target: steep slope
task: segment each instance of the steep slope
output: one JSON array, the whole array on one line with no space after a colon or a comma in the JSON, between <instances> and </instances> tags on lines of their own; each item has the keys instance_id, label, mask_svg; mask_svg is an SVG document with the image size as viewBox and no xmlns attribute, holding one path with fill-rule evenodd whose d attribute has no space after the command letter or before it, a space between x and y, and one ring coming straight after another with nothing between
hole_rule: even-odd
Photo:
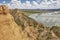
<instances>
[{"instance_id":1,"label":"steep slope","mask_svg":"<svg viewBox=\"0 0 60 40\"><path fill-rule=\"evenodd\" d=\"M32 22L31 21L29 22L29 19L28 18L26 19L26 16L22 15L22 14L19 14L21 12L17 11L19 13L15 14L14 19L12 15L11 16L9 11L6 6L3 5L3 6L0 6L0 40L38 40L38 37L40 35L40 32L42 32L44 29L43 25L38 25L37 22L34 21L34 20ZM30 26L30 24L33 26ZM18 16L17 14L19 14ZM36 24L33 24L36 23ZM15 22L17 22L15 23ZM24 23L22 24L22 23ZM19 24L17 25L17 24ZM18 26L18 25L20 25ZM16 16L16 17L15 16ZM23 17L23 18L22 18ZM25 19L24 19L25 18ZM19 19L19 20L18 20ZM25 19L26 19L26 20ZM19 22L19 23L18 23ZM31 22L31 23L30 22ZM17 23L17 24L16 23ZM30 23L30 24L29 24ZM22 26L23 25L23 26Z\"/></svg>"},{"instance_id":2,"label":"steep slope","mask_svg":"<svg viewBox=\"0 0 60 40\"><path fill-rule=\"evenodd\" d=\"M57 35L52 31L45 30L42 32L41 33L39 36L39 40L60 40L59 36L58 38Z\"/></svg>"},{"instance_id":3,"label":"steep slope","mask_svg":"<svg viewBox=\"0 0 60 40\"><path fill-rule=\"evenodd\" d=\"M21 27L23 31L27 36L30 40L37 40L38 38L38 36L40 33L41 32L44 30L44 26L40 23L41 24L38 23L34 20L30 18L25 15L23 14L25 13L23 13L18 10L14 10L11 14L12 14L14 18L16 23L20 26L23 26Z\"/></svg>"},{"instance_id":4,"label":"steep slope","mask_svg":"<svg viewBox=\"0 0 60 40\"><path fill-rule=\"evenodd\" d=\"M60 38L60 27L58 26L54 26L49 30L51 30L55 33L58 38Z\"/></svg>"},{"instance_id":5,"label":"steep slope","mask_svg":"<svg viewBox=\"0 0 60 40\"><path fill-rule=\"evenodd\" d=\"M28 40L25 35L22 34L24 34L19 26L14 22L14 18L10 15L9 11L5 5L1 5L0 8L0 40Z\"/></svg>"},{"instance_id":6,"label":"steep slope","mask_svg":"<svg viewBox=\"0 0 60 40\"><path fill-rule=\"evenodd\" d=\"M17 10L14 10L10 13L12 14L14 18L16 23L20 26L21 26L22 30L29 40L60 40L58 37L56 37L55 33L50 30L50 29L43 26L43 24L39 23L38 23L33 19L30 18L25 15L23 14L25 13L23 13L16 9Z\"/></svg>"},{"instance_id":7,"label":"steep slope","mask_svg":"<svg viewBox=\"0 0 60 40\"><path fill-rule=\"evenodd\" d=\"M40 32L42 32L44 29L43 25L38 25L38 23L33 20L32 22L31 21L29 22L29 19L28 18L27 19L25 17L27 16L24 16L25 15L19 14L21 12L17 11L19 13L15 14L14 19L12 15L11 16L9 11L6 6L3 5L2 6L0 6L0 40L38 40L38 36L40 34ZM16 14L19 14L19 15ZM15 16L17 16L15 17ZM16 23L18 23L16 24ZM19 24L17 25L17 24ZM30 24L32 24L30 25ZM20 25L18 26L18 25ZM23 17L23 18L22 18ZM24 18L25 18L25 19ZM19 20L18 19L19 19ZM26 19L26 20L25 19ZM16 22L16 23L15 23ZM30 22L31 22L31 23ZM29 23L30 23L30 24ZM31 26L32 25L32 26Z\"/></svg>"},{"instance_id":8,"label":"steep slope","mask_svg":"<svg viewBox=\"0 0 60 40\"><path fill-rule=\"evenodd\" d=\"M46 29L46 27L43 26L43 24L40 23L37 23L36 21L28 17L18 10L15 11L15 10L12 12L12 13L10 13L10 10L7 9L7 7L5 5L2 5L0 6L0 40L60 40L59 38L60 38L59 35L56 35L55 29L53 28L50 29L48 28ZM59 34L59 31L58 31L58 34ZM15 12L13 13L13 12ZM11 14L13 14L11 15ZM13 15L13 16L12 16Z\"/></svg>"}]
</instances>

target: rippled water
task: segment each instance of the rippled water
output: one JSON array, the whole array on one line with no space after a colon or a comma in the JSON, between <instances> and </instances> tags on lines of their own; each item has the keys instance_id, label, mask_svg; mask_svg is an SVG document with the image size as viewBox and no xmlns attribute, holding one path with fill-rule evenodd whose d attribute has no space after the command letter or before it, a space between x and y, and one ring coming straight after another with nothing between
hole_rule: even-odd
<instances>
[{"instance_id":1,"label":"rippled water","mask_svg":"<svg viewBox=\"0 0 60 40\"><path fill-rule=\"evenodd\" d=\"M60 12L58 11L54 11L56 12L44 13L41 14L37 13L33 14L28 17L30 17L34 19L38 22L40 22L47 26L60 26Z\"/></svg>"}]
</instances>

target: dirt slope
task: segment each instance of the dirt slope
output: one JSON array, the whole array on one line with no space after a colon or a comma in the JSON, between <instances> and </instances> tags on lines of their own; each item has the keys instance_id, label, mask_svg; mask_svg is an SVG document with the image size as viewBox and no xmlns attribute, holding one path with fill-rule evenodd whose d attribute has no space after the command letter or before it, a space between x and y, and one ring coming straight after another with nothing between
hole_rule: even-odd
<instances>
[{"instance_id":1,"label":"dirt slope","mask_svg":"<svg viewBox=\"0 0 60 40\"><path fill-rule=\"evenodd\" d=\"M34 25L34 26L30 26L28 22L29 22L29 19L24 20L23 18L25 18L25 16L24 15L22 16L22 14L19 14L21 16L21 21L19 21L18 20L16 21L15 17L14 17L10 14L10 10L5 5L2 5L0 6L0 40L37 40L39 34L40 29L39 29L40 27L38 28L39 25L38 26L36 21L36 26L35 26L35 24L32 24L32 22L35 22L34 20L30 23L31 25ZM18 22L21 23L21 24L18 25ZM41 29L41 32L43 29ZM22 24L23 22L24 24ZM24 25L23 27L22 25ZM17 13L18 14L19 12ZM22 18L22 17L24 17ZM35 28L35 27L37 27ZM25 28L23 29L23 28ZM17 15L18 16L18 15ZM17 21L18 21L18 22ZM15 23L16 22L16 23Z\"/></svg>"},{"instance_id":2,"label":"dirt slope","mask_svg":"<svg viewBox=\"0 0 60 40\"><path fill-rule=\"evenodd\" d=\"M40 23L38 23L33 19L30 18L25 15L23 14L25 13L23 13L18 10L14 10L10 13L12 14L14 18L16 23L20 26L23 26L21 27L23 32L24 32L25 36L26 34L29 39L30 40L60 40L60 39L56 37L55 33L50 31L48 28L46 31L46 27L42 26L44 25Z\"/></svg>"},{"instance_id":3,"label":"dirt slope","mask_svg":"<svg viewBox=\"0 0 60 40\"><path fill-rule=\"evenodd\" d=\"M4 5L1 5L0 8L0 40L56 40L54 39L59 40L60 40L55 34L52 30L52 33L50 30L46 30L46 26L45 28L41 23L38 23L34 20L28 17L18 10L15 11L15 10L11 13L9 9Z\"/></svg>"},{"instance_id":4,"label":"dirt slope","mask_svg":"<svg viewBox=\"0 0 60 40\"><path fill-rule=\"evenodd\" d=\"M44 26L40 23L41 24L38 23L34 20L30 18L25 15L23 14L25 13L23 13L18 10L15 10L10 14L13 15L15 21L19 26L23 26L21 27L23 32L24 32L25 36L26 34L29 39L30 40L37 40L38 38L38 36L40 33L41 32L44 30Z\"/></svg>"},{"instance_id":5,"label":"dirt slope","mask_svg":"<svg viewBox=\"0 0 60 40\"><path fill-rule=\"evenodd\" d=\"M1 7L0 5L0 40L21 40L19 39L24 40L23 37L23 33L20 31L22 31L20 27L15 23L14 18L10 15L9 11L6 6L2 5Z\"/></svg>"}]
</instances>

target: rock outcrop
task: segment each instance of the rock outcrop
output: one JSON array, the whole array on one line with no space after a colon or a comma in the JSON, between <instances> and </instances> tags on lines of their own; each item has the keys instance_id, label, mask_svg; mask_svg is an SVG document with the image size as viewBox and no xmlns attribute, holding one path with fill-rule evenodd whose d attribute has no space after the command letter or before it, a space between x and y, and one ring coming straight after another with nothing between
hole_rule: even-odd
<instances>
[{"instance_id":1,"label":"rock outcrop","mask_svg":"<svg viewBox=\"0 0 60 40\"><path fill-rule=\"evenodd\" d=\"M10 15L8 8L6 6L2 5L1 7L0 5L0 40L23 40L22 35L21 28L16 24L12 15Z\"/></svg>"},{"instance_id":2,"label":"rock outcrop","mask_svg":"<svg viewBox=\"0 0 60 40\"><path fill-rule=\"evenodd\" d=\"M42 28L41 31L43 31L42 25L37 25L39 23L35 22L32 18L33 21L30 20L29 17L26 17L24 14L20 13L18 10L17 13L15 13L15 15L13 16L10 14L10 10L5 5L0 6L0 40L37 40L38 39L39 31L41 30L39 28L41 27ZM32 22L30 23L30 22ZM39 26L41 26L39 27ZM19 23L18 22L19 22Z\"/></svg>"},{"instance_id":3,"label":"rock outcrop","mask_svg":"<svg viewBox=\"0 0 60 40\"><path fill-rule=\"evenodd\" d=\"M25 13L23 13L18 10L14 10L11 14L12 14L14 18L16 23L20 26L21 26L22 30L27 37L28 38L30 39L28 40L37 40L38 38L38 36L40 33L41 32L44 30L44 26L40 23L40 24L35 21L35 20L30 18L25 15L23 14Z\"/></svg>"}]
</instances>

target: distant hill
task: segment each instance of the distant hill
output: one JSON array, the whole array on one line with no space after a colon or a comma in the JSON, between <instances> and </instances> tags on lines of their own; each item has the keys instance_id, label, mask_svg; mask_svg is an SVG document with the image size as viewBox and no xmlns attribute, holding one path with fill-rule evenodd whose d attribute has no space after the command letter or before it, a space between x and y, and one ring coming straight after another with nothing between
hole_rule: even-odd
<instances>
[{"instance_id":1,"label":"distant hill","mask_svg":"<svg viewBox=\"0 0 60 40\"><path fill-rule=\"evenodd\" d=\"M60 9L20 9L23 10L27 10L25 11L32 10L37 10L42 11L40 10L44 11L42 10L47 11L60 11Z\"/></svg>"}]
</instances>

